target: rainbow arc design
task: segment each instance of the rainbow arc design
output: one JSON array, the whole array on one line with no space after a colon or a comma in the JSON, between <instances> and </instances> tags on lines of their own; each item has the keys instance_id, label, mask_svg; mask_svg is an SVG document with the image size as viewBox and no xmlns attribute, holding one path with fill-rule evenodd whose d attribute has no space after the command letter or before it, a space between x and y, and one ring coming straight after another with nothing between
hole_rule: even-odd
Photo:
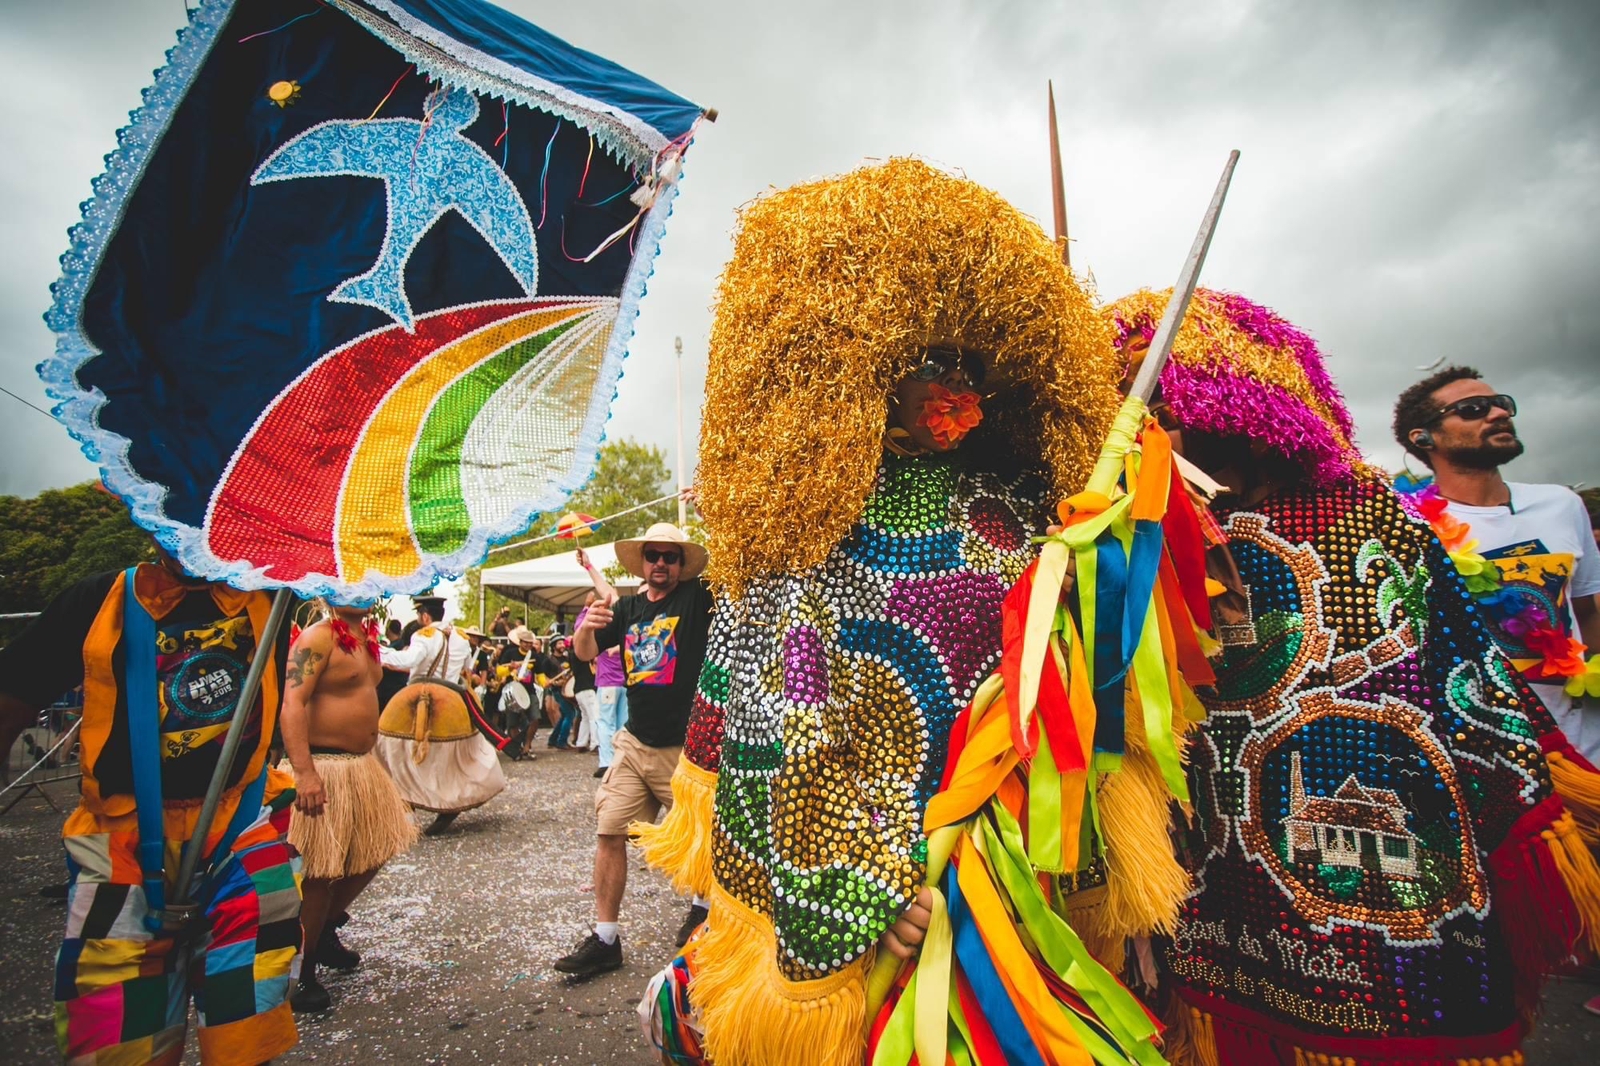
<instances>
[{"instance_id":1,"label":"rainbow arc design","mask_svg":"<svg viewBox=\"0 0 1600 1066\"><path fill-rule=\"evenodd\" d=\"M418 318L413 333L398 324L369 333L330 353L306 370L270 404L235 453L209 504L204 530L208 550L224 562L246 561L274 583L298 583L310 579L390 585L469 548L474 530L516 533L564 478L602 368L620 302L613 297L554 298L494 302L454 308Z\"/></svg>"}]
</instances>

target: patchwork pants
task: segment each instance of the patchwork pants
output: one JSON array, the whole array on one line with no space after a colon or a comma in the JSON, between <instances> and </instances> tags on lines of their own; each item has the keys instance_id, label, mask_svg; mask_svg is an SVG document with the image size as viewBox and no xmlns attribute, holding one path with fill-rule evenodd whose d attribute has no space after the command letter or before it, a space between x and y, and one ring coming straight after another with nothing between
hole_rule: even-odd
<instances>
[{"instance_id":1,"label":"patchwork pants","mask_svg":"<svg viewBox=\"0 0 1600 1066\"><path fill-rule=\"evenodd\" d=\"M183 1056L190 999L198 1010L201 1060L208 1066L250 1066L290 1050L298 1040L288 997L299 967L300 929L299 857L286 840L293 790L269 785L260 816L234 840L229 859L216 867L196 895L204 916L181 941L146 929L147 904L138 857L135 815L107 819L80 807L68 820L63 836L71 879L65 937L57 957L54 997L58 1043L66 1063L100 1066L149 1063L177 1066ZM193 833L199 802L169 805L165 811L169 888L181 844ZM215 825L226 827L242 790L235 790L219 807Z\"/></svg>"}]
</instances>

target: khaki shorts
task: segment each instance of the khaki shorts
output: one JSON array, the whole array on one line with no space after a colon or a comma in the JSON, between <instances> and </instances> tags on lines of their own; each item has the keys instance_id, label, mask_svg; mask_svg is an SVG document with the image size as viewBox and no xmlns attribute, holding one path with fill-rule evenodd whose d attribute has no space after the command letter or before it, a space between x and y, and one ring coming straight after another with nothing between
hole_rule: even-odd
<instances>
[{"instance_id":1,"label":"khaki shorts","mask_svg":"<svg viewBox=\"0 0 1600 1066\"><path fill-rule=\"evenodd\" d=\"M636 821L652 821L661 809L672 805L671 780L682 751L682 746L655 748L645 745L624 728L615 734L613 759L596 792L597 833L603 836L627 834L629 825Z\"/></svg>"}]
</instances>

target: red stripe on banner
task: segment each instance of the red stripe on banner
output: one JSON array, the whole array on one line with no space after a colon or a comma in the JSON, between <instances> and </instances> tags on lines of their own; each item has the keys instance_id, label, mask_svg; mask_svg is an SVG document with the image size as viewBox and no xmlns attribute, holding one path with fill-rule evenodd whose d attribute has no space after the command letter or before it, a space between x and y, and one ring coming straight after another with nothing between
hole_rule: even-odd
<instances>
[{"instance_id":1,"label":"red stripe on banner","mask_svg":"<svg viewBox=\"0 0 1600 1066\"><path fill-rule=\"evenodd\" d=\"M1172 481L1166 513L1162 520L1165 542L1186 602L1196 624L1205 629L1210 629L1212 625L1210 602L1205 589L1206 566L1205 561L1206 546L1200 520L1194 509L1194 504L1180 473L1174 463L1171 474Z\"/></svg>"},{"instance_id":2,"label":"red stripe on banner","mask_svg":"<svg viewBox=\"0 0 1600 1066\"><path fill-rule=\"evenodd\" d=\"M296 581L310 574L337 575L335 544L338 499L351 458L370 416L401 377L441 347L493 323L537 307L537 300L455 308L417 319L413 334L396 325L360 339L330 354L277 397L240 448L224 483L216 489L207 522L208 548L221 559L263 567L274 581ZM395 462L406 463L411 442L396 442Z\"/></svg>"},{"instance_id":3,"label":"red stripe on banner","mask_svg":"<svg viewBox=\"0 0 1600 1066\"><path fill-rule=\"evenodd\" d=\"M1029 602L1039 566L1036 559L1006 594L1002 606L1002 655L1000 670L1006 693L1010 694L1013 743L1019 753L1026 758L1033 754L1037 745L1037 718L1030 720L1027 736L1022 736L1016 710L1021 692L1020 671Z\"/></svg>"},{"instance_id":4,"label":"red stripe on banner","mask_svg":"<svg viewBox=\"0 0 1600 1066\"><path fill-rule=\"evenodd\" d=\"M960 969L956 968L953 972L962 1009L972 1041L970 1049L976 1066L1005 1066L1006 1060L997 1038L988 1024L970 984Z\"/></svg>"}]
</instances>

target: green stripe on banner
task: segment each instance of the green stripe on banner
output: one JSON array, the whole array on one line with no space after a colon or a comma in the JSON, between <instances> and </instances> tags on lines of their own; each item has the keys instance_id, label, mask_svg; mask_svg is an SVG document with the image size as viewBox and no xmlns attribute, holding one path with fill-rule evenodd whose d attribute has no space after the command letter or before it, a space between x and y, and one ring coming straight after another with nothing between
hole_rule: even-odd
<instances>
[{"instance_id":1,"label":"green stripe on banner","mask_svg":"<svg viewBox=\"0 0 1600 1066\"><path fill-rule=\"evenodd\" d=\"M1028 858L1035 869L1056 874L1065 873L1062 834L1062 780L1046 731L1041 727L1037 748L1029 771L1027 815L1029 823Z\"/></svg>"},{"instance_id":2,"label":"green stripe on banner","mask_svg":"<svg viewBox=\"0 0 1600 1066\"><path fill-rule=\"evenodd\" d=\"M948 990L948 1006L949 1018L952 1024L948 1049L949 1055L955 1060L956 1066L976 1066L974 1054L971 1050L972 1040L970 1029L961 1004L959 989L956 980L950 980Z\"/></svg>"},{"instance_id":3,"label":"green stripe on banner","mask_svg":"<svg viewBox=\"0 0 1600 1066\"><path fill-rule=\"evenodd\" d=\"M471 521L461 486L461 451L468 429L494 394L556 339L589 316L579 313L503 350L462 376L441 393L426 417L412 460L409 478L410 516L419 546L425 554L446 555L464 548Z\"/></svg>"}]
</instances>

